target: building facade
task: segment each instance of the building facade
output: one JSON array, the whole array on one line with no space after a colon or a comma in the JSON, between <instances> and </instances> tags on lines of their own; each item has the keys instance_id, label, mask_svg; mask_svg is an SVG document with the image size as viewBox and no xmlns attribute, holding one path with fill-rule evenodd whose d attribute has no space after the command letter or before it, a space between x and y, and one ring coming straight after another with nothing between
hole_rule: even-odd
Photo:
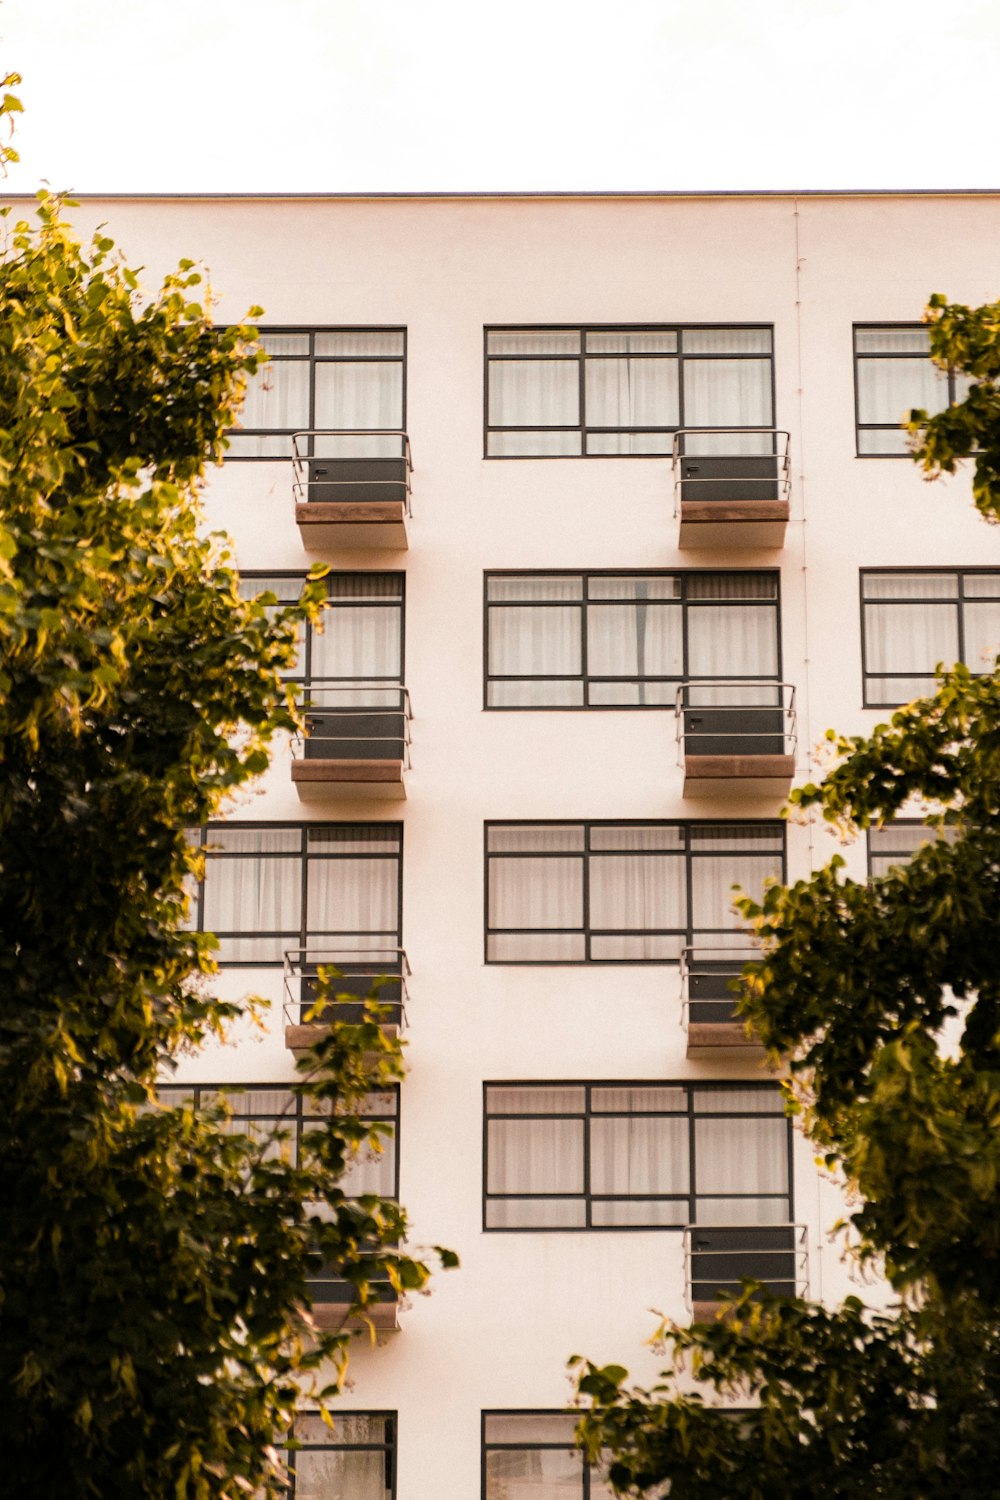
<instances>
[{"instance_id":1,"label":"building facade","mask_svg":"<svg viewBox=\"0 0 1000 1500\"><path fill-rule=\"evenodd\" d=\"M832 1302L856 1288L826 1234L842 1205L782 1116L775 1083L731 1019L727 981L744 948L731 887L806 875L838 851L864 877L866 841L841 849L822 828L779 818L788 786L819 774L815 750L827 726L860 733L929 685L939 660L987 664L1000 646L1000 543L971 509L968 476L927 486L908 458L898 422L911 406L939 407L962 390L931 367L919 315L932 291L973 304L993 299L1000 196L985 194L663 196L86 200L75 213L81 230L102 222L151 279L186 255L207 261L222 322L259 302L272 363L249 396L242 429L205 491L208 521L231 534L248 589L292 593L312 562L330 564L328 626L304 642L298 669L310 703L311 738L279 749L267 777L213 830L198 920L220 935L221 990L272 998L272 1027L183 1062L181 1085L247 1084L250 1114L266 1119L293 1078L315 962L336 961L361 994L373 971L396 976L384 993L408 1043L406 1082L371 1108L395 1127L394 1151L356 1168L356 1184L401 1195L416 1243L450 1244L463 1262L410 1307L386 1312L375 1348L359 1337L336 1433L303 1422L297 1500L536 1500L604 1494L566 1450L567 1357L623 1362L646 1381L658 1366L646 1343L661 1313L682 1321L743 1271Z\"/></svg>"}]
</instances>

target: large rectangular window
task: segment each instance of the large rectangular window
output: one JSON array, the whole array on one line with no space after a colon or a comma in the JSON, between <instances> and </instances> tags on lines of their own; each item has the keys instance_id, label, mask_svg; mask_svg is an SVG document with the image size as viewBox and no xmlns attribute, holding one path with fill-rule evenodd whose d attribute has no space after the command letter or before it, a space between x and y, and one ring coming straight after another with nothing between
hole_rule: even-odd
<instances>
[{"instance_id":1,"label":"large rectangular window","mask_svg":"<svg viewBox=\"0 0 1000 1500\"><path fill-rule=\"evenodd\" d=\"M574 1441L574 1432L581 1415L552 1411L497 1411L483 1413L482 1441L483 1461L483 1500L613 1500L613 1492L599 1470L588 1464Z\"/></svg>"},{"instance_id":2,"label":"large rectangular window","mask_svg":"<svg viewBox=\"0 0 1000 1500\"><path fill-rule=\"evenodd\" d=\"M319 1412L304 1411L296 1416L294 1427L295 1449L284 1455L290 1474L289 1500L396 1500L396 1442L397 1418L394 1412L345 1412L334 1410L328 1423Z\"/></svg>"},{"instance_id":3,"label":"large rectangular window","mask_svg":"<svg viewBox=\"0 0 1000 1500\"><path fill-rule=\"evenodd\" d=\"M160 1101L173 1107L188 1103L197 1109L210 1107L224 1099L230 1112L227 1131L259 1140L268 1155L286 1153L295 1161L303 1133L321 1128L330 1115L330 1102L314 1100L297 1093L289 1084L271 1084L162 1084L157 1088ZM399 1199L399 1087L395 1087L368 1094L355 1109L366 1120L386 1125L380 1152L366 1145L349 1164L339 1184L349 1198L373 1193L388 1199Z\"/></svg>"},{"instance_id":4,"label":"large rectangular window","mask_svg":"<svg viewBox=\"0 0 1000 1500\"><path fill-rule=\"evenodd\" d=\"M767 877L784 878L784 827L778 822L712 823L652 822L535 823L495 822L486 826L486 961L493 963L675 963L686 946L746 947L741 918L731 907L736 883L753 896L760 895Z\"/></svg>"},{"instance_id":5,"label":"large rectangular window","mask_svg":"<svg viewBox=\"0 0 1000 1500\"><path fill-rule=\"evenodd\" d=\"M485 579L486 707L495 708L672 707L679 683L780 681L779 574L772 571L488 573Z\"/></svg>"},{"instance_id":6,"label":"large rectangular window","mask_svg":"<svg viewBox=\"0 0 1000 1500\"><path fill-rule=\"evenodd\" d=\"M310 825L236 822L210 825L193 836L206 851L205 877L197 889L193 913L196 929L214 932L218 940L217 960L230 965L282 965L286 951L309 947L347 946L356 954L401 947L402 827L395 823L353 824L315 823Z\"/></svg>"},{"instance_id":7,"label":"large rectangular window","mask_svg":"<svg viewBox=\"0 0 1000 1500\"><path fill-rule=\"evenodd\" d=\"M958 661L965 662L974 673L990 672L1000 651L1000 573L973 569L861 570L864 702L867 707L893 707L935 690L934 670L941 664L948 668Z\"/></svg>"},{"instance_id":8,"label":"large rectangular window","mask_svg":"<svg viewBox=\"0 0 1000 1500\"><path fill-rule=\"evenodd\" d=\"M855 325L854 346L858 456L904 456L908 454L908 435L901 427L912 409L919 408L933 414L965 398L970 382L968 377L951 372L947 373L931 362L929 330L920 324Z\"/></svg>"},{"instance_id":9,"label":"large rectangular window","mask_svg":"<svg viewBox=\"0 0 1000 1500\"><path fill-rule=\"evenodd\" d=\"M791 1133L779 1087L771 1084L689 1084L649 1082L603 1082L513 1083L484 1084L484 1229L493 1230L679 1229L689 1224L744 1226L786 1224L792 1221Z\"/></svg>"},{"instance_id":10,"label":"large rectangular window","mask_svg":"<svg viewBox=\"0 0 1000 1500\"><path fill-rule=\"evenodd\" d=\"M327 604L318 627L307 623L303 628L297 663L289 678L302 684L306 703L340 709L363 707L398 708L403 680L405 575L401 573L337 572L326 576ZM305 579L304 574L243 572L240 581L241 594L249 598L265 592L274 593L280 606L298 601Z\"/></svg>"},{"instance_id":11,"label":"large rectangular window","mask_svg":"<svg viewBox=\"0 0 1000 1500\"><path fill-rule=\"evenodd\" d=\"M270 358L257 375L250 381L238 428L230 432L227 459L290 458L293 433L318 430L344 433L340 439L324 438L322 449L325 456L398 456L401 439L350 436L382 429L397 431L405 428L405 330L398 328L362 329L262 328L261 341Z\"/></svg>"},{"instance_id":12,"label":"large rectangular window","mask_svg":"<svg viewBox=\"0 0 1000 1500\"><path fill-rule=\"evenodd\" d=\"M869 874L875 877L886 875L893 869L905 867L920 849L939 840L950 843L958 837L958 830L953 826L946 826L941 829L931 827L921 821L906 819L896 819L880 827L872 827L867 832Z\"/></svg>"},{"instance_id":13,"label":"large rectangular window","mask_svg":"<svg viewBox=\"0 0 1000 1500\"><path fill-rule=\"evenodd\" d=\"M772 328L766 325L735 327L652 325L616 327L497 327L485 329L486 383L485 453L487 457L641 456L670 454L677 429L741 429L740 452L747 452L746 431L773 428ZM699 439L699 454L731 452L731 436ZM771 438L761 431L760 454L772 453Z\"/></svg>"}]
</instances>

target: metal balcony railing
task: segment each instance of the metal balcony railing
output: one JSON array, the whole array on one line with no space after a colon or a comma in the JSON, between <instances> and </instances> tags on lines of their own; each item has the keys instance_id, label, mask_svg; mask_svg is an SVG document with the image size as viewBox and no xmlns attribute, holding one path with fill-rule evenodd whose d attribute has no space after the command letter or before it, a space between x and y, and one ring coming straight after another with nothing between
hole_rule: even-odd
<instances>
[{"instance_id":1,"label":"metal balcony railing","mask_svg":"<svg viewBox=\"0 0 1000 1500\"><path fill-rule=\"evenodd\" d=\"M363 429L330 428L301 430L292 435L293 492L297 503L354 504L401 503L406 516L411 516L412 454L408 433L401 429Z\"/></svg>"},{"instance_id":2,"label":"metal balcony railing","mask_svg":"<svg viewBox=\"0 0 1000 1500\"><path fill-rule=\"evenodd\" d=\"M400 947L366 948L339 944L290 950L285 953L284 974L284 1019L292 1027L312 1024L323 1026L335 1019L356 1025L364 1019L365 999L372 993L374 980L383 980L374 991L375 1000L386 1010L385 1024L402 1029L406 1026L407 979L412 972L405 951ZM313 1015L321 990L320 969L335 971L330 980L327 1005L317 1014Z\"/></svg>"},{"instance_id":3,"label":"metal balcony railing","mask_svg":"<svg viewBox=\"0 0 1000 1500\"><path fill-rule=\"evenodd\" d=\"M789 502L791 484L789 432L774 428L678 428L673 437L672 458L675 516L681 515L682 503Z\"/></svg>"},{"instance_id":4,"label":"metal balcony railing","mask_svg":"<svg viewBox=\"0 0 1000 1500\"><path fill-rule=\"evenodd\" d=\"M794 756L797 742L794 685L768 679L717 679L681 683L676 692L675 707L678 762L682 766L693 759L712 757L775 757Z\"/></svg>"},{"instance_id":5,"label":"metal balcony railing","mask_svg":"<svg viewBox=\"0 0 1000 1500\"><path fill-rule=\"evenodd\" d=\"M408 690L402 686L388 686L375 682L356 681L343 685L312 687L305 711L307 731L292 738L292 753L295 758L313 761L398 761L404 770L410 767L410 757L412 708Z\"/></svg>"},{"instance_id":6,"label":"metal balcony railing","mask_svg":"<svg viewBox=\"0 0 1000 1500\"><path fill-rule=\"evenodd\" d=\"M755 1281L778 1296L808 1296L808 1251L806 1226L799 1224L786 1223L770 1225L688 1225L684 1231L684 1258L686 1301L691 1312L720 1303L722 1296L739 1294L744 1278Z\"/></svg>"},{"instance_id":7,"label":"metal balcony railing","mask_svg":"<svg viewBox=\"0 0 1000 1500\"><path fill-rule=\"evenodd\" d=\"M682 1026L689 1034L692 1027L731 1027L744 1025L744 1019L736 1012L737 992L731 984L740 978L744 965L759 956L759 951L739 934L734 934L734 945L728 946L689 945L682 948L680 969Z\"/></svg>"}]
</instances>

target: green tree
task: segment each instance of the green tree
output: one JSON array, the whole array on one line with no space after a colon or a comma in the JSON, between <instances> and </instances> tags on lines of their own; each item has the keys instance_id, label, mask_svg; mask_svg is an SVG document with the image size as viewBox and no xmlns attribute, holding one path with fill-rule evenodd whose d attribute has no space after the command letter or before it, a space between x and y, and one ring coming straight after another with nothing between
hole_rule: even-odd
<instances>
[{"instance_id":1,"label":"green tree","mask_svg":"<svg viewBox=\"0 0 1000 1500\"><path fill-rule=\"evenodd\" d=\"M763 944L763 958L745 971L743 1009L774 1058L787 1069L789 1104L827 1164L850 1189L845 1231L857 1255L883 1272L899 1300L887 1315L875 1313L854 1297L833 1311L801 1300L772 1298L748 1287L716 1324L659 1330L671 1364L653 1390L631 1389L624 1368L576 1361L578 1389L588 1407L580 1436L592 1454L605 1450L621 1493L660 1496L668 1480L671 1499L864 1496L919 1500L996 1496L1000 1441L1000 669L977 676L962 664L942 674L936 694L905 706L866 738L830 735L837 763L825 780L792 793L793 806L849 831L881 825L905 808L922 807L929 837L907 865L863 884L845 878L841 858L791 887L772 886L759 904L741 903ZM975 502L988 521L1000 519L1000 304L969 310L935 296L927 312L934 360L973 377L967 400L934 416L914 410L909 421L915 459L931 477L973 457ZM744 1398L749 1409L734 1417L704 1404L698 1391Z\"/></svg>"},{"instance_id":2,"label":"green tree","mask_svg":"<svg viewBox=\"0 0 1000 1500\"><path fill-rule=\"evenodd\" d=\"M332 1262L366 1305L377 1272L401 1291L423 1287L429 1268L395 1249L406 1229L403 1211L374 1195L348 1200L338 1184L353 1154L380 1144L356 1108L362 1095L401 1076L399 1045L384 1040L374 1010L361 1024L337 1025L306 1063L299 1086L325 1118L306 1134L297 1162L227 1128L224 1107L202 1113L159 1105L155 1086L179 1055L226 1028L241 1008L213 997L211 939L186 930L187 892L200 858L185 836L267 765L270 737L299 723L284 681L300 621L317 613L320 583L308 584L300 604L267 618L270 596L243 602L222 538L202 536L196 490L206 463L220 458L247 380L262 358L251 326L214 328L189 261L149 301L103 234L85 251L60 221L59 202L42 196L37 222L8 225L0 275L0 1290L1 1486L6 1497L175 1497L186 1500L281 1492L274 1454L304 1382L331 1395L341 1382L350 1335L316 1331L309 1309L308 1275Z\"/></svg>"}]
</instances>

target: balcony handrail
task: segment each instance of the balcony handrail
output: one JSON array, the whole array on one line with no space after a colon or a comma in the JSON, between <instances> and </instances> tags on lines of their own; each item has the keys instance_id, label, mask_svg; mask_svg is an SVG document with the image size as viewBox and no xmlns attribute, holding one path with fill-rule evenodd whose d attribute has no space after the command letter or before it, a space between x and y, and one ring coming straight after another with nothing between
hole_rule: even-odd
<instances>
[{"instance_id":1,"label":"balcony handrail","mask_svg":"<svg viewBox=\"0 0 1000 1500\"><path fill-rule=\"evenodd\" d=\"M412 721L413 717L411 697L407 688L400 684L388 684L360 679L347 684L321 685L317 690L325 694L354 694L366 691L399 694L399 704L359 704L341 705L310 699L300 705L308 719L310 713L325 714L339 721L369 717L380 714L402 716L402 734L380 735L360 732L355 738L368 744L402 744L404 769L411 769ZM311 739L315 743L343 743L340 737L322 733L307 733L300 731L291 737L292 756L297 759L304 757L306 739Z\"/></svg>"},{"instance_id":2,"label":"balcony handrail","mask_svg":"<svg viewBox=\"0 0 1000 1500\"><path fill-rule=\"evenodd\" d=\"M398 437L401 441L401 452L405 465L405 515L411 516L412 483L411 478L413 470L412 446L406 429L372 428L318 428L299 430L291 435L293 475L293 492L297 501L307 501L310 487L307 465L310 459L328 457L333 458L339 455L325 455L299 451L310 439L328 437ZM323 480L325 488L356 486L359 481L355 480ZM399 481L391 479L365 479L365 485L397 485ZM387 456L383 454L357 455L374 459Z\"/></svg>"},{"instance_id":3,"label":"balcony handrail","mask_svg":"<svg viewBox=\"0 0 1000 1500\"><path fill-rule=\"evenodd\" d=\"M779 499L788 502L791 489L790 434L788 430L768 426L748 427L719 426L715 427L686 427L675 429L672 442L671 460L673 476L674 506L675 517L679 516L683 486L696 486L702 484L720 485L719 476L685 477L681 474L681 459L725 457L733 459L771 457L775 459L776 470L775 479ZM774 451L770 454L750 453L714 454L683 451L685 439L700 436L728 436L770 436L774 441ZM761 476L751 473L744 474L734 473L731 477L734 482L758 481Z\"/></svg>"},{"instance_id":4,"label":"balcony handrail","mask_svg":"<svg viewBox=\"0 0 1000 1500\"><path fill-rule=\"evenodd\" d=\"M692 1258L695 1253L700 1257L732 1257L742 1252L731 1247L714 1250L709 1249L694 1251L692 1243L694 1234L707 1229L765 1234L775 1230L790 1230L792 1234L792 1246L763 1248L747 1247L745 1253L756 1256L793 1257L793 1273L794 1295L801 1297L808 1296L809 1290L808 1226L800 1222L783 1221L769 1224L688 1224L683 1227L684 1282L685 1302L689 1312L693 1310L693 1287ZM767 1281L758 1276L746 1279L756 1280L766 1287ZM775 1280L786 1281L788 1277L776 1276Z\"/></svg>"},{"instance_id":5,"label":"balcony handrail","mask_svg":"<svg viewBox=\"0 0 1000 1500\"><path fill-rule=\"evenodd\" d=\"M372 981L383 978L398 982L400 989L399 1002L376 999L376 1003L399 1006L401 1027L407 1026L406 1006L409 996L407 981L412 971L405 949L390 944L374 949L366 949L356 946L335 944L284 950L283 1013L286 1024L300 1025L303 1006L302 996L294 993L295 982L310 976L306 971L312 968L325 967L338 969L341 978L361 977ZM337 979L331 983L331 1002L337 993ZM368 969L384 963L386 967L369 974ZM359 965L365 965L362 973L357 972ZM332 1007L327 1014L331 1017L335 1014ZM391 965L397 966L394 973Z\"/></svg>"},{"instance_id":6,"label":"balcony handrail","mask_svg":"<svg viewBox=\"0 0 1000 1500\"><path fill-rule=\"evenodd\" d=\"M745 937L744 947L707 946L702 944L685 945L680 951L679 969L681 1010L680 1023L683 1031L687 1034L691 1001L690 990L690 980L699 973L698 963L722 964L732 962L733 974L729 977L736 978L745 964L760 957L760 949L749 940L749 934L744 935L736 931L733 936ZM726 1006L738 996L734 990L726 1001L700 1000L698 1004Z\"/></svg>"},{"instance_id":7,"label":"balcony handrail","mask_svg":"<svg viewBox=\"0 0 1000 1500\"><path fill-rule=\"evenodd\" d=\"M686 731L684 714L693 710L732 716L763 710L771 710L781 715L782 729L739 730L740 740L773 740L779 732L785 754L795 755L797 745L797 719L795 703L796 691L794 684L766 678L721 678L689 680L679 684L676 690L674 712L679 765L683 767L686 754L697 754L697 747L688 748L688 741L715 739L733 731L717 727L704 730ZM757 687L765 688L778 695L778 702L693 703L684 699L691 688L715 690L729 688L740 691ZM754 754L753 748L743 753Z\"/></svg>"}]
</instances>

